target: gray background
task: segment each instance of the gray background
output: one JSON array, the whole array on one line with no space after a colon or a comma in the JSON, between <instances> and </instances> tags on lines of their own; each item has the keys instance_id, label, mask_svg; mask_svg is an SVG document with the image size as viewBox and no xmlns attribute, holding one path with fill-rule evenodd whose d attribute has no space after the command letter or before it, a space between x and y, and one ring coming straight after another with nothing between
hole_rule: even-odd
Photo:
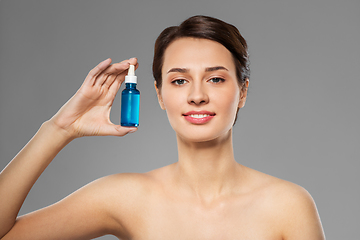
<instances>
[{"instance_id":1,"label":"gray background","mask_svg":"<svg viewBox=\"0 0 360 240\"><path fill-rule=\"evenodd\" d=\"M358 239L359 217L360 213L359 180L359 106L360 26L360 0L303 0L299 1L279 0L245 0L200 1L188 0L168 1L164 0L154 1L54 1L2 0L0 4L0 166L1 170L31 138L43 122L50 118L77 90L89 70L99 62L109 57L116 61L136 56L141 64L137 72L141 94L141 115L139 131L123 138L109 137L90 137L75 140L57 156L32 189L20 213L23 214L54 203L89 182L103 176L120 172L143 172L169 164L177 160L175 135L169 124L165 113L158 105L153 85L151 69L154 40L165 27L178 24L192 15L201 14L217 17L237 26L247 41L250 49L252 71L248 100L245 108L240 111L239 118L234 130L234 143L237 162L258 170L301 185L311 193L316 202L326 234L328 239ZM117 96L111 115L112 122L119 123L120 100ZM111 235L101 239L115 239Z\"/></svg>"}]
</instances>

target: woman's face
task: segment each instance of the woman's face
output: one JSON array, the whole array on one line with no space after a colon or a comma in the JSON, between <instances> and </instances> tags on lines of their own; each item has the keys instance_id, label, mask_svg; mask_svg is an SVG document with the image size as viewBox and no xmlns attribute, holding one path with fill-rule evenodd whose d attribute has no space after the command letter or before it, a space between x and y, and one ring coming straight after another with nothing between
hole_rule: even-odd
<instances>
[{"instance_id":1,"label":"woman's face","mask_svg":"<svg viewBox=\"0 0 360 240\"><path fill-rule=\"evenodd\" d=\"M235 66L232 55L224 46L214 41L204 39L190 38L181 38L171 43L165 51L162 72L162 85L161 89L156 89L158 94L160 106L166 111L171 125L179 137L184 138L190 141L199 142L207 141L228 135L233 125L238 107L244 107L246 96L246 89L241 92L237 81Z\"/></svg>"}]
</instances>

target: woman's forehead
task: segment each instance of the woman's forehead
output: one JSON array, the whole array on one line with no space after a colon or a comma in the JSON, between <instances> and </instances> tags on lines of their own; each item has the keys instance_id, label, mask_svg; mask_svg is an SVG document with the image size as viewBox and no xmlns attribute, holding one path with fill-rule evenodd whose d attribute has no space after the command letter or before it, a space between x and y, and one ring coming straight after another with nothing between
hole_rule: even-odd
<instances>
[{"instance_id":1,"label":"woman's forehead","mask_svg":"<svg viewBox=\"0 0 360 240\"><path fill-rule=\"evenodd\" d=\"M205 70L210 67L222 66L230 71L235 69L235 67L232 55L229 50L219 43L211 40L206 39L192 38L180 38L171 43L165 51L164 56L163 69L163 73L167 71L172 68L182 68L191 70L193 68L200 68Z\"/></svg>"}]
</instances>

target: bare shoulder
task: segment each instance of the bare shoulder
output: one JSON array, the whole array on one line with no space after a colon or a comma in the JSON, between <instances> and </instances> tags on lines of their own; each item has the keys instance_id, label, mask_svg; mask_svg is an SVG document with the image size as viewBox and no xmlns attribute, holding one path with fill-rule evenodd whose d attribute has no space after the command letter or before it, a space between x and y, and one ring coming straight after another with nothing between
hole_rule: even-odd
<instances>
[{"instance_id":1,"label":"bare shoulder","mask_svg":"<svg viewBox=\"0 0 360 240\"><path fill-rule=\"evenodd\" d=\"M269 194L269 197L275 201L282 204L299 205L299 207L304 207L313 204L313 200L310 194L306 189L301 186L294 183L265 174L259 172L260 180L260 185L262 181L264 191Z\"/></svg>"},{"instance_id":2,"label":"bare shoulder","mask_svg":"<svg viewBox=\"0 0 360 240\"><path fill-rule=\"evenodd\" d=\"M93 182L97 184L106 186L110 188L120 188L124 191L132 192L136 192L141 190L145 190L147 188L144 186L151 184L151 177L149 174L145 173L117 173L119 174L115 174L103 177Z\"/></svg>"},{"instance_id":3,"label":"bare shoulder","mask_svg":"<svg viewBox=\"0 0 360 240\"><path fill-rule=\"evenodd\" d=\"M269 200L277 202L281 202L281 204L311 204L313 201L311 196L306 189L294 183L281 179L275 177L246 167L247 179L249 183L251 190L255 191L263 195Z\"/></svg>"},{"instance_id":4,"label":"bare shoulder","mask_svg":"<svg viewBox=\"0 0 360 240\"><path fill-rule=\"evenodd\" d=\"M95 192L103 194L107 198L114 198L117 202L121 201L122 205L126 205L126 202L134 206L134 204L139 203L141 206L141 202L155 194L161 186L160 182L165 171L166 167L162 167L145 173L120 173L107 176L99 179L89 184L94 188L95 188Z\"/></svg>"},{"instance_id":5,"label":"bare shoulder","mask_svg":"<svg viewBox=\"0 0 360 240\"><path fill-rule=\"evenodd\" d=\"M128 203L134 205L138 201L147 197L147 195L151 194L155 182L153 178L150 174L146 173L119 173L103 177L91 183L94 188L96 188L95 192L101 193L105 198L105 195L107 199L111 198L115 199L117 203L121 202L124 207Z\"/></svg>"},{"instance_id":6,"label":"bare shoulder","mask_svg":"<svg viewBox=\"0 0 360 240\"><path fill-rule=\"evenodd\" d=\"M259 172L255 170L249 169L250 175L254 180L254 189L264 198L263 205L268 211L272 218L277 221L283 235L283 239L309 239L320 240L325 239L319 216L314 200L308 191L304 188L294 183L284 180Z\"/></svg>"},{"instance_id":7,"label":"bare shoulder","mask_svg":"<svg viewBox=\"0 0 360 240\"><path fill-rule=\"evenodd\" d=\"M168 177L170 173L169 170L170 165L152 170L148 172L142 173L120 173L112 175L107 176L98 180L105 184L109 184L109 186L113 187L122 188L123 191L145 194L154 190L154 188L159 188L159 183L163 181L164 178Z\"/></svg>"}]
</instances>

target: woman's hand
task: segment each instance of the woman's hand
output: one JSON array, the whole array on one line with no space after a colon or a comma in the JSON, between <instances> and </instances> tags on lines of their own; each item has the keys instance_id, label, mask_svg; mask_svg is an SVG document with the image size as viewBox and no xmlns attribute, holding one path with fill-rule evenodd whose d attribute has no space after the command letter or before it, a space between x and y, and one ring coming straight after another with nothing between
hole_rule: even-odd
<instances>
[{"instance_id":1,"label":"woman's hand","mask_svg":"<svg viewBox=\"0 0 360 240\"><path fill-rule=\"evenodd\" d=\"M85 136L103 136L107 135L122 136L130 132L136 131L137 127L121 127L123 126L113 124L110 120L110 111L115 97L124 79L130 64L133 65L138 66L136 57L131 59L122 61L111 65L111 59L107 59L100 63L93 69L89 73L80 88L72 98L65 104L49 122L69 133L71 138L75 138Z\"/></svg>"}]
</instances>

